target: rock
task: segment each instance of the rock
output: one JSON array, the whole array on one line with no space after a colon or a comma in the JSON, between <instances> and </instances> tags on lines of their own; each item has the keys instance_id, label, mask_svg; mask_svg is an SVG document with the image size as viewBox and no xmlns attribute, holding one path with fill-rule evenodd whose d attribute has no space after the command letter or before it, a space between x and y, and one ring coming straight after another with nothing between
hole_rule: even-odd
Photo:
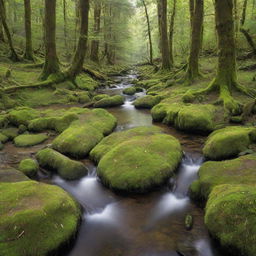
<instances>
[{"instance_id":1,"label":"rock","mask_svg":"<svg viewBox=\"0 0 256 256\"><path fill-rule=\"evenodd\" d=\"M21 134L22 134L27 131L27 127L25 125L21 124L22 125L19 125L18 129L18 133Z\"/></svg>"},{"instance_id":2,"label":"rock","mask_svg":"<svg viewBox=\"0 0 256 256\"><path fill-rule=\"evenodd\" d=\"M18 130L18 129L14 127L10 127L8 128L3 129L2 128L1 133L6 136L9 140L12 140L19 135Z\"/></svg>"},{"instance_id":3,"label":"rock","mask_svg":"<svg viewBox=\"0 0 256 256\"><path fill-rule=\"evenodd\" d=\"M134 95L136 92L136 88L134 87L127 87L129 88L125 88L123 91L123 94L130 95Z\"/></svg>"},{"instance_id":4,"label":"rock","mask_svg":"<svg viewBox=\"0 0 256 256\"><path fill-rule=\"evenodd\" d=\"M137 108L143 108L150 109L154 107L156 105L161 101L161 97L157 96L154 96L148 95L143 97L142 97L135 100L134 105Z\"/></svg>"},{"instance_id":5,"label":"rock","mask_svg":"<svg viewBox=\"0 0 256 256\"><path fill-rule=\"evenodd\" d=\"M35 177L37 173L39 170L39 166L37 162L33 159L25 159L21 161L19 165L19 170L23 173L30 178L31 178Z\"/></svg>"},{"instance_id":6,"label":"rock","mask_svg":"<svg viewBox=\"0 0 256 256\"><path fill-rule=\"evenodd\" d=\"M107 97L100 100L96 102L95 101L94 107L97 108L103 108L114 107L119 106L124 104L124 97L119 95L117 95L115 96Z\"/></svg>"},{"instance_id":7,"label":"rock","mask_svg":"<svg viewBox=\"0 0 256 256\"><path fill-rule=\"evenodd\" d=\"M98 95L97 95L93 97L93 101L100 101L102 99L110 97L109 95L105 94L100 94Z\"/></svg>"},{"instance_id":8,"label":"rock","mask_svg":"<svg viewBox=\"0 0 256 256\"><path fill-rule=\"evenodd\" d=\"M39 111L36 110L31 108L25 107L19 107L10 111L8 117L11 123L12 124L18 127L20 126L18 125L23 125L27 126L30 120L32 120L38 118L40 115Z\"/></svg>"},{"instance_id":9,"label":"rock","mask_svg":"<svg viewBox=\"0 0 256 256\"><path fill-rule=\"evenodd\" d=\"M0 134L0 142L4 144L5 143L8 141L8 137L1 133Z\"/></svg>"},{"instance_id":10,"label":"rock","mask_svg":"<svg viewBox=\"0 0 256 256\"><path fill-rule=\"evenodd\" d=\"M192 183L190 190L191 197L196 201L205 202L211 192L215 186L225 184L236 184L255 185L256 176L256 172L255 168L256 164L256 154L252 154L250 155L243 156L236 159L217 162L211 161L204 163L199 170L199 179Z\"/></svg>"},{"instance_id":11,"label":"rock","mask_svg":"<svg viewBox=\"0 0 256 256\"><path fill-rule=\"evenodd\" d=\"M53 142L53 148L61 153L69 155L75 158L82 158L86 157L93 148L101 141L104 136L112 132L112 131L116 125L116 118L109 113L105 110L101 109L95 109L88 114L83 120L72 123L72 125L57 137Z\"/></svg>"},{"instance_id":12,"label":"rock","mask_svg":"<svg viewBox=\"0 0 256 256\"><path fill-rule=\"evenodd\" d=\"M218 130L212 133L208 138L203 149L203 153L206 158L213 160L221 160L230 158L235 157L240 153L247 150L250 144L254 143L254 137L253 133L256 129L254 128L238 127L233 126L231 127L227 127L223 129Z\"/></svg>"},{"instance_id":13,"label":"rock","mask_svg":"<svg viewBox=\"0 0 256 256\"><path fill-rule=\"evenodd\" d=\"M112 133L112 134L106 137L95 147L93 149L90 153L90 158L97 163L98 163L103 156L116 146L130 139L130 138L142 136L149 136L155 134L161 133L161 129L155 126L151 127L145 127L147 126L143 127L138 127L134 128L124 131Z\"/></svg>"},{"instance_id":14,"label":"rock","mask_svg":"<svg viewBox=\"0 0 256 256\"><path fill-rule=\"evenodd\" d=\"M207 202L205 219L205 223L212 236L219 241L221 246L231 255L237 255L256 256L256 229L255 220L256 198L256 193L255 186L235 185L221 185L214 188L210 195L209 201Z\"/></svg>"},{"instance_id":15,"label":"rock","mask_svg":"<svg viewBox=\"0 0 256 256\"><path fill-rule=\"evenodd\" d=\"M6 183L13 182L17 182L26 181L30 179L21 172L20 171L10 167L11 168L1 168L0 171L0 184L6 182Z\"/></svg>"},{"instance_id":16,"label":"rock","mask_svg":"<svg viewBox=\"0 0 256 256\"><path fill-rule=\"evenodd\" d=\"M88 171L84 164L80 162L72 160L58 152L52 149L48 148L47 148L40 151L36 154L36 159L37 159L40 166L47 169L55 171L63 178L69 180L73 180L78 179L86 175Z\"/></svg>"},{"instance_id":17,"label":"rock","mask_svg":"<svg viewBox=\"0 0 256 256\"><path fill-rule=\"evenodd\" d=\"M35 255L46 256L55 252L62 246L70 241L74 236L77 231L81 213L80 208L76 202L62 189L56 186L30 181L15 183L0 183L0 201L5 203L0 204L0 210L1 214L0 223L0 230L4 230L1 234L1 240L0 247L1 255L16 256Z\"/></svg>"},{"instance_id":18,"label":"rock","mask_svg":"<svg viewBox=\"0 0 256 256\"><path fill-rule=\"evenodd\" d=\"M48 139L48 136L45 134L26 134L24 135L20 135L15 138L14 141L15 146L20 147L28 147L40 144L44 142L44 141Z\"/></svg>"},{"instance_id":19,"label":"rock","mask_svg":"<svg viewBox=\"0 0 256 256\"><path fill-rule=\"evenodd\" d=\"M141 87L135 86L136 92L136 93L141 92L143 92L145 90Z\"/></svg>"},{"instance_id":20,"label":"rock","mask_svg":"<svg viewBox=\"0 0 256 256\"><path fill-rule=\"evenodd\" d=\"M185 220L185 224L186 230L191 230L193 227L193 216L191 215L186 215Z\"/></svg>"},{"instance_id":21,"label":"rock","mask_svg":"<svg viewBox=\"0 0 256 256\"><path fill-rule=\"evenodd\" d=\"M114 190L132 193L143 193L153 189L155 187L160 185L173 175L182 158L182 150L179 141L170 135L162 134L153 134L153 135L133 137L115 146L106 154L100 160L97 171L98 175L106 186Z\"/></svg>"},{"instance_id":22,"label":"rock","mask_svg":"<svg viewBox=\"0 0 256 256\"><path fill-rule=\"evenodd\" d=\"M88 94L87 92L80 92L78 95L78 102L81 104L85 104L91 101L91 99Z\"/></svg>"}]
</instances>

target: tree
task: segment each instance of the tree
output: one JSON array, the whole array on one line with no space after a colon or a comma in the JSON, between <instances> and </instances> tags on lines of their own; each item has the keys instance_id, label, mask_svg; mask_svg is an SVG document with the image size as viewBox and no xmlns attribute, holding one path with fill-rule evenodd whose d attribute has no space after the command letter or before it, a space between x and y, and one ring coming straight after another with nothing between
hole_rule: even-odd
<instances>
[{"instance_id":1,"label":"tree","mask_svg":"<svg viewBox=\"0 0 256 256\"><path fill-rule=\"evenodd\" d=\"M2 22L1 15L0 18L0 42L5 42L4 35L3 27Z\"/></svg>"},{"instance_id":2,"label":"tree","mask_svg":"<svg viewBox=\"0 0 256 256\"><path fill-rule=\"evenodd\" d=\"M41 78L42 80L46 80L50 75L59 73L60 72L59 61L57 56L56 43L56 0L45 0L45 31L45 61L42 74L41 73Z\"/></svg>"},{"instance_id":3,"label":"tree","mask_svg":"<svg viewBox=\"0 0 256 256\"><path fill-rule=\"evenodd\" d=\"M26 46L24 56L25 59L34 61L33 55L32 38L31 20L31 5L30 0L24 0L24 16L25 24L26 42Z\"/></svg>"},{"instance_id":4,"label":"tree","mask_svg":"<svg viewBox=\"0 0 256 256\"><path fill-rule=\"evenodd\" d=\"M171 16L170 21L169 38L170 55L170 61L173 66L174 64L173 47L173 41L174 31L174 27L176 11L177 0L173 0L173 7Z\"/></svg>"},{"instance_id":5,"label":"tree","mask_svg":"<svg viewBox=\"0 0 256 256\"><path fill-rule=\"evenodd\" d=\"M90 59L93 61L98 63L99 61L99 42L100 44L98 37L99 37L101 21L101 2L98 1L100 0L97 0L94 5L94 38L91 43L91 50Z\"/></svg>"},{"instance_id":6,"label":"tree","mask_svg":"<svg viewBox=\"0 0 256 256\"><path fill-rule=\"evenodd\" d=\"M88 37L88 32L89 12L89 0L81 0L79 1L80 7L80 15L81 19L80 30L80 34L75 54L73 58L72 64L68 70L68 76L72 79L74 79L76 75L82 71L84 61L86 53Z\"/></svg>"},{"instance_id":7,"label":"tree","mask_svg":"<svg viewBox=\"0 0 256 256\"><path fill-rule=\"evenodd\" d=\"M167 29L167 0L158 0L158 19L159 23L160 41L160 48L162 56L162 69L170 69L172 66L170 60L169 44L168 40Z\"/></svg>"},{"instance_id":8,"label":"tree","mask_svg":"<svg viewBox=\"0 0 256 256\"><path fill-rule=\"evenodd\" d=\"M9 46L11 53L11 54L10 58L14 61L19 61L19 57L14 48L12 39L10 31L6 20L5 9L4 1L2 0L0 0L0 15L2 22L3 27L6 35Z\"/></svg>"},{"instance_id":9,"label":"tree","mask_svg":"<svg viewBox=\"0 0 256 256\"><path fill-rule=\"evenodd\" d=\"M68 49L67 36L68 38L67 34L68 36L67 27L67 9L66 11L67 7L66 0L63 0L63 14L64 30L64 38L65 46L67 54L66 54L68 57Z\"/></svg>"}]
</instances>

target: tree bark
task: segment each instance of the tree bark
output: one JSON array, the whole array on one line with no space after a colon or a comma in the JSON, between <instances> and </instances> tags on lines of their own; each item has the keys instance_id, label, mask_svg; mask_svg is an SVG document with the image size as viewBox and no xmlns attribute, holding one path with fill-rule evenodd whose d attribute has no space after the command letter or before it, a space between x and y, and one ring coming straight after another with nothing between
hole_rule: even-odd
<instances>
[{"instance_id":1,"label":"tree bark","mask_svg":"<svg viewBox=\"0 0 256 256\"><path fill-rule=\"evenodd\" d=\"M151 28L149 16L148 11L147 5L145 1L146 0L141 0L143 4L145 12L146 19L147 21L148 36L149 44L149 58L150 56L149 60L150 64L153 64L153 46L151 32Z\"/></svg>"},{"instance_id":2,"label":"tree bark","mask_svg":"<svg viewBox=\"0 0 256 256\"><path fill-rule=\"evenodd\" d=\"M68 38L67 31L67 19L66 4L66 0L63 0L63 13L64 29L64 40L66 53L68 56L68 49L67 36Z\"/></svg>"},{"instance_id":3,"label":"tree bark","mask_svg":"<svg viewBox=\"0 0 256 256\"><path fill-rule=\"evenodd\" d=\"M97 63L99 62L99 42L100 44L98 37L100 32L101 18L101 3L97 1L95 4L94 9L94 38L91 43L91 50L90 59L93 61Z\"/></svg>"},{"instance_id":4,"label":"tree bark","mask_svg":"<svg viewBox=\"0 0 256 256\"><path fill-rule=\"evenodd\" d=\"M173 8L170 21L169 38L170 55L170 61L172 66L174 65L174 61L173 46L174 29L175 18L176 14L176 8L177 0L173 0Z\"/></svg>"},{"instance_id":5,"label":"tree bark","mask_svg":"<svg viewBox=\"0 0 256 256\"><path fill-rule=\"evenodd\" d=\"M194 12L192 15L192 27L191 36L190 53L188 62L188 66L187 73L189 81L193 82L197 77L200 77L199 66L199 57L202 46L202 39L204 11L204 0L195 0Z\"/></svg>"},{"instance_id":6,"label":"tree bark","mask_svg":"<svg viewBox=\"0 0 256 256\"><path fill-rule=\"evenodd\" d=\"M81 17L80 34L78 43L74 57L71 65L68 71L68 76L72 79L74 79L76 75L82 71L84 61L86 53L88 37L88 31L89 11L89 0L80 0L80 13Z\"/></svg>"},{"instance_id":7,"label":"tree bark","mask_svg":"<svg viewBox=\"0 0 256 256\"><path fill-rule=\"evenodd\" d=\"M6 35L9 46L11 53L11 54L10 58L14 61L19 61L19 58L14 48L12 39L8 25L6 21L5 8L4 1L2 0L0 0L0 16L2 20L2 24Z\"/></svg>"},{"instance_id":8,"label":"tree bark","mask_svg":"<svg viewBox=\"0 0 256 256\"><path fill-rule=\"evenodd\" d=\"M55 74L60 72L59 61L57 56L56 43L56 0L45 0L45 62L42 74L41 73L41 78L42 80L46 80L50 75Z\"/></svg>"},{"instance_id":9,"label":"tree bark","mask_svg":"<svg viewBox=\"0 0 256 256\"><path fill-rule=\"evenodd\" d=\"M0 18L0 42L5 42L4 35L3 27L2 22L1 15Z\"/></svg>"},{"instance_id":10,"label":"tree bark","mask_svg":"<svg viewBox=\"0 0 256 256\"><path fill-rule=\"evenodd\" d=\"M169 46L167 30L167 0L158 0L158 12L160 24L160 42L162 57L162 69L169 69L171 68L170 57Z\"/></svg>"},{"instance_id":11,"label":"tree bark","mask_svg":"<svg viewBox=\"0 0 256 256\"><path fill-rule=\"evenodd\" d=\"M31 5L30 0L24 0L24 4L25 24L26 42L26 46L24 56L25 59L34 61L33 55L32 38L31 20Z\"/></svg>"}]
</instances>

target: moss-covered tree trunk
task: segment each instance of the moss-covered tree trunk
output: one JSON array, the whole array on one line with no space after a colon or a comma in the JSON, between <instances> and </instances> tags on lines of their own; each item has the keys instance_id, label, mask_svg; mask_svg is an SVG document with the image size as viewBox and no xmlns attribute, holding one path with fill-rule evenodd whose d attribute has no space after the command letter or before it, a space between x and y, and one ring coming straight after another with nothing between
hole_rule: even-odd
<instances>
[{"instance_id":1,"label":"moss-covered tree trunk","mask_svg":"<svg viewBox=\"0 0 256 256\"><path fill-rule=\"evenodd\" d=\"M191 10L193 7L190 6L191 14L191 19L192 25L191 32L191 36L190 53L188 63L187 73L187 77L190 82L193 82L196 78L200 77L199 66L199 57L202 46L203 27L204 7L204 0L195 0L194 4L192 4L194 7L194 11ZM194 1L190 1L190 3L192 2Z\"/></svg>"},{"instance_id":2,"label":"moss-covered tree trunk","mask_svg":"<svg viewBox=\"0 0 256 256\"><path fill-rule=\"evenodd\" d=\"M65 46L66 56L68 59L68 51L69 53L68 46L68 38L67 23L67 5L66 0L63 0L63 16L64 28L63 33L64 31L64 38Z\"/></svg>"},{"instance_id":3,"label":"moss-covered tree trunk","mask_svg":"<svg viewBox=\"0 0 256 256\"><path fill-rule=\"evenodd\" d=\"M59 61L57 56L56 43L56 0L45 0L45 53L45 61L42 74L41 73L41 78L42 80L46 80L50 75L59 73L60 72Z\"/></svg>"},{"instance_id":4,"label":"moss-covered tree trunk","mask_svg":"<svg viewBox=\"0 0 256 256\"><path fill-rule=\"evenodd\" d=\"M91 45L91 50L90 59L93 61L98 63L99 61L99 42L100 44L98 37L100 32L101 18L101 3L98 1L96 1L94 7L94 35L95 39L92 40Z\"/></svg>"},{"instance_id":5,"label":"moss-covered tree trunk","mask_svg":"<svg viewBox=\"0 0 256 256\"><path fill-rule=\"evenodd\" d=\"M1 15L0 18L0 42L5 42L4 35L3 27L2 22Z\"/></svg>"},{"instance_id":6,"label":"moss-covered tree trunk","mask_svg":"<svg viewBox=\"0 0 256 256\"><path fill-rule=\"evenodd\" d=\"M170 57L169 46L168 36L167 29L167 0L158 0L158 17L160 28L159 27L160 33L160 45L162 57L162 69L170 69L171 67Z\"/></svg>"},{"instance_id":7,"label":"moss-covered tree trunk","mask_svg":"<svg viewBox=\"0 0 256 256\"><path fill-rule=\"evenodd\" d=\"M80 18L81 16L80 34L77 47L76 50L72 63L68 71L68 76L72 79L74 79L76 75L82 71L83 66L86 53L88 37L88 32L89 12L89 0L80 0L79 5L80 3Z\"/></svg>"},{"instance_id":8,"label":"moss-covered tree trunk","mask_svg":"<svg viewBox=\"0 0 256 256\"><path fill-rule=\"evenodd\" d=\"M25 49L24 58L28 60L34 60L33 55L32 38L31 20L31 5L30 0L24 0L24 13L25 27L26 41L26 45Z\"/></svg>"},{"instance_id":9,"label":"moss-covered tree trunk","mask_svg":"<svg viewBox=\"0 0 256 256\"><path fill-rule=\"evenodd\" d=\"M174 29L175 18L176 14L176 10L177 0L173 0L173 7L170 21L169 38L170 55L170 61L172 65L174 65L174 61L173 46Z\"/></svg>"},{"instance_id":10,"label":"moss-covered tree trunk","mask_svg":"<svg viewBox=\"0 0 256 256\"><path fill-rule=\"evenodd\" d=\"M5 9L5 7L4 0L0 0L0 15L2 22L3 27L6 35L9 46L11 53L11 54L10 58L14 61L19 61L19 57L14 48L11 34L6 20Z\"/></svg>"}]
</instances>

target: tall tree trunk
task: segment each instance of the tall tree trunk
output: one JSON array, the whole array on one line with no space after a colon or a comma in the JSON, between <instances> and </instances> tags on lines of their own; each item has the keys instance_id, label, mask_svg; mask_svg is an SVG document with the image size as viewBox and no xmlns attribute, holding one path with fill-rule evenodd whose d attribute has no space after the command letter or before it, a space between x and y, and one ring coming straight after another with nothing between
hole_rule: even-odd
<instances>
[{"instance_id":1,"label":"tall tree trunk","mask_svg":"<svg viewBox=\"0 0 256 256\"><path fill-rule=\"evenodd\" d=\"M68 55L68 49L67 36L68 38L67 31L67 15L66 0L63 0L63 13L64 29L64 41L65 45L66 55Z\"/></svg>"},{"instance_id":2,"label":"tall tree trunk","mask_svg":"<svg viewBox=\"0 0 256 256\"><path fill-rule=\"evenodd\" d=\"M143 6L144 6L145 14L147 22L148 35L149 45L149 50L150 60L150 64L153 64L153 46L151 32L151 28L149 16L148 11L147 5L145 1L146 0L142 0Z\"/></svg>"},{"instance_id":3,"label":"tall tree trunk","mask_svg":"<svg viewBox=\"0 0 256 256\"><path fill-rule=\"evenodd\" d=\"M190 21L191 31L193 26L193 21L195 9L195 0L189 0L189 5L190 17Z\"/></svg>"},{"instance_id":4,"label":"tall tree trunk","mask_svg":"<svg viewBox=\"0 0 256 256\"><path fill-rule=\"evenodd\" d=\"M26 59L34 61L33 55L32 38L31 20L31 5L30 0L24 0L24 5L25 21L25 25L26 41L26 45L24 57Z\"/></svg>"},{"instance_id":5,"label":"tall tree trunk","mask_svg":"<svg viewBox=\"0 0 256 256\"><path fill-rule=\"evenodd\" d=\"M158 6L159 10L158 10L160 25L160 33L161 37L160 41L162 57L162 69L169 69L171 68L170 57L169 46L167 28L167 0L158 0Z\"/></svg>"},{"instance_id":6,"label":"tall tree trunk","mask_svg":"<svg viewBox=\"0 0 256 256\"><path fill-rule=\"evenodd\" d=\"M98 37L100 32L101 16L101 2L97 1L94 6L94 38L91 43L91 50L90 59L93 61L98 63L99 61L99 42L100 44Z\"/></svg>"},{"instance_id":7,"label":"tall tree trunk","mask_svg":"<svg viewBox=\"0 0 256 256\"><path fill-rule=\"evenodd\" d=\"M188 66L187 73L189 81L193 82L197 77L200 77L199 66L199 57L202 46L202 39L204 11L204 0L195 0L194 13L191 15L193 15L192 22L191 41L190 48L190 53L188 62Z\"/></svg>"},{"instance_id":8,"label":"tall tree trunk","mask_svg":"<svg viewBox=\"0 0 256 256\"><path fill-rule=\"evenodd\" d=\"M45 61L43 71L41 75L41 80L46 80L51 74L55 74L60 72L59 61L57 56L56 43L56 0L45 0Z\"/></svg>"},{"instance_id":9,"label":"tall tree trunk","mask_svg":"<svg viewBox=\"0 0 256 256\"><path fill-rule=\"evenodd\" d=\"M173 46L174 27L176 12L176 8L177 0L173 0L173 7L170 21L169 38L170 55L170 61L172 66L174 65L174 61Z\"/></svg>"},{"instance_id":10,"label":"tall tree trunk","mask_svg":"<svg viewBox=\"0 0 256 256\"><path fill-rule=\"evenodd\" d=\"M3 27L2 22L1 15L0 18L0 42L5 42L4 35Z\"/></svg>"},{"instance_id":11,"label":"tall tree trunk","mask_svg":"<svg viewBox=\"0 0 256 256\"><path fill-rule=\"evenodd\" d=\"M68 71L68 74L70 78L74 79L77 74L82 70L85 57L86 53L88 37L88 32L89 12L89 0L80 0L80 14L81 20L80 31L80 35L77 48L71 65Z\"/></svg>"},{"instance_id":12,"label":"tall tree trunk","mask_svg":"<svg viewBox=\"0 0 256 256\"><path fill-rule=\"evenodd\" d=\"M7 38L11 53L11 54L10 58L14 61L19 61L19 58L14 48L12 39L8 25L6 21L5 8L4 1L2 0L0 0L0 16L2 20L2 24Z\"/></svg>"}]
</instances>

